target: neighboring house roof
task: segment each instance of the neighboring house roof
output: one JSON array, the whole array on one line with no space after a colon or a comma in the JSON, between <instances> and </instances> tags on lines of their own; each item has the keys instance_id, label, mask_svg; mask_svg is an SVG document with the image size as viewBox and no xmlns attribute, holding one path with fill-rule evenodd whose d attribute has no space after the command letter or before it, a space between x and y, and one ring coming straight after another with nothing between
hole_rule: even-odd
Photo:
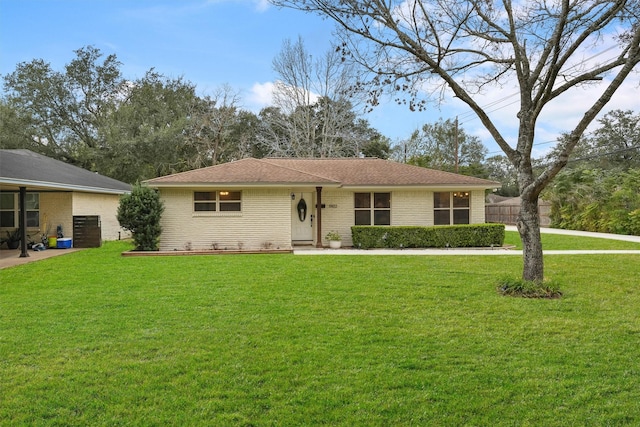
<instances>
[{"instance_id":1,"label":"neighboring house roof","mask_svg":"<svg viewBox=\"0 0 640 427\"><path fill-rule=\"evenodd\" d=\"M28 190L43 189L48 189L115 194L123 194L131 191L131 185L36 153L26 149L12 149L8 150L0 150L0 187L12 189L26 186Z\"/></svg>"},{"instance_id":2,"label":"neighboring house roof","mask_svg":"<svg viewBox=\"0 0 640 427\"><path fill-rule=\"evenodd\" d=\"M315 185L329 187L444 187L493 188L501 184L493 181L409 165L381 159L369 158L313 159L268 158L262 159L247 158L232 162L148 180L147 184L153 187L204 186L213 184L231 186Z\"/></svg>"}]
</instances>

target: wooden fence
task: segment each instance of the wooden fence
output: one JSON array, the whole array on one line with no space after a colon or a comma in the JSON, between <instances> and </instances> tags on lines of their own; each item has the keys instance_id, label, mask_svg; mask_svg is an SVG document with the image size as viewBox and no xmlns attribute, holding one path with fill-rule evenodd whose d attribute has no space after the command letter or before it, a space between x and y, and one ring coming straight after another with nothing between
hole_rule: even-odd
<instances>
[{"instance_id":1,"label":"wooden fence","mask_svg":"<svg viewBox=\"0 0 640 427\"><path fill-rule=\"evenodd\" d=\"M502 203L486 204L485 207L485 221L489 223L501 223L509 225L516 225L517 218L520 210L519 204L511 204L503 202ZM549 227L551 223L550 217L551 207L550 202L540 201L538 209L540 220L540 225L543 227Z\"/></svg>"}]
</instances>

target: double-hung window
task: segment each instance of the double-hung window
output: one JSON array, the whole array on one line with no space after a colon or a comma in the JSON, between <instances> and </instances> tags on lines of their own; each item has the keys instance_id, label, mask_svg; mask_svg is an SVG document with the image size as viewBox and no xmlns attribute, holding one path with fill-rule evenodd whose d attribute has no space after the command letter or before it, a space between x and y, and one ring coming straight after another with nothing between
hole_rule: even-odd
<instances>
[{"instance_id":1,"label":"double-hung window","mask_svg":"<svg viewBox=\"0 0 640 427\"><path fill-rule=\"evenodd\" d=\"M0 196L0 227L7 228L17 228L19 225L19 194L15 193L2 193ZM37 228L40 226L39 219L39 211L40 207L39 202L39 193L26 193L25 198L25 202L27 222L27 228Z\"/></svg>"},{"instance_id":2,"label":"double-hung window","mask_svg":"<svg viewBox=\"0 0 640 427\"><path fill-rule=\"evenodd\" d=\"M470 199L469 192L436 192L434 195L434 225L469 224L470 216Z\"/></svg>"},{"instance_id":3,"label":"double-hung window","mask_svg":"<svg viewBox=\"0 0 640 427\"><path fill-rule=\"evenodd\" d=\"M354 193L355 225L391 225L391 193Z\"/></svg>"},{"instance_id":4,"label":"double-hung window","mask_svg":"<svg viewBox=\"0 0 640 427\"><path fill-rule=\"evenodd\" d=\"M194 192L194 212L241 212L241 191L209 191L207 192Z\"/></svg>"}]
</instances>

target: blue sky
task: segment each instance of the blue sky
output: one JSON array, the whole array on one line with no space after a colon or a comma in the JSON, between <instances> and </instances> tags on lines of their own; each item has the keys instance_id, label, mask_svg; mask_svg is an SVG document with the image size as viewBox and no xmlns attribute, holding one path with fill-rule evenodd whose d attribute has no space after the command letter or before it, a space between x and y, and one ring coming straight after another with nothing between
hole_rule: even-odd
<instances>
[{"instance_id":1,"label":"blue sky","mask_svg":"<svg viewBox=\"0 0 640 427\"><path fill-rule=\"evenodd\" d=\"M124 76L131 79L140 77L151 68L170 77L182 77L196 84L200 94L212 94L215 89L226 84L241 92L244 108L257 112L269 103L269 87L276 77L272 69L272 60L281 51L283 40L302 37L309 52L317 56L330 48L333 24L317 16L271 6L264 0L138 0L0 0L0 75L12 72L18 63L40 57L59 70L75 56L73 50L92 44L106 54L115 53L121 63ZM429 112L413 112L389 102L365 116L374 127L394 141L408 138L413 130L425 123L433 123L441 117L454 119L458 115L466 132L480 137L492 155L500 151L475 117L462 105L447 98L443 106L433 106ZM547 144L579 118L588 92L583 92L571 101L550 109L547 120L541 123L537 138L541 154L552 145ZM515 93L513 89L494 90L486 95L486 105L497 100L503 100L493 114L496 121L509 137L514 139L516 105L510 104L518 98L506 98ZM638 110L637 77L605 110L617 108Z\"/></svg>"}]
</instances>

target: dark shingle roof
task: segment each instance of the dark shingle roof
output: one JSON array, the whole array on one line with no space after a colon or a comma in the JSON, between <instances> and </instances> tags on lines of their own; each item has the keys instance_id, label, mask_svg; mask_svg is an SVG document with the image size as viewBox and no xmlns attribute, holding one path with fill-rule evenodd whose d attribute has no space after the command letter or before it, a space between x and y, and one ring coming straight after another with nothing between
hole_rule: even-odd
<instances>
[{"instance_id":1,"label":"dark shingle roof","mask_svg":"<svg viewBox=\"0 0 640 427\"><path fill-rule=\"evenodd\" d=\"M496 187L499 183L483 179L398 163L386 160L370 158L320 159L298 159L272 158L260 159L248 158L237 161L153 179L146 181L149 186L181 186L215 184L238 185L318 185L347 187L384 186L396 187L409 186L457 186L491 188Z\"/></svg>"},{"instance_id":2,"label":"dark shingle roof","mask_svg":"<svg viewBox=\"0 0 640 427\"><path fill-rule=\"evenodd\" d=\"M25 186L29 188L60 189L78 191L121 194L131 191L131 186L128 184L33 152L29 150L17 149L0 150L0 183L4 186L10 185L15 186Z\"/></svg>"}]
</instances>

